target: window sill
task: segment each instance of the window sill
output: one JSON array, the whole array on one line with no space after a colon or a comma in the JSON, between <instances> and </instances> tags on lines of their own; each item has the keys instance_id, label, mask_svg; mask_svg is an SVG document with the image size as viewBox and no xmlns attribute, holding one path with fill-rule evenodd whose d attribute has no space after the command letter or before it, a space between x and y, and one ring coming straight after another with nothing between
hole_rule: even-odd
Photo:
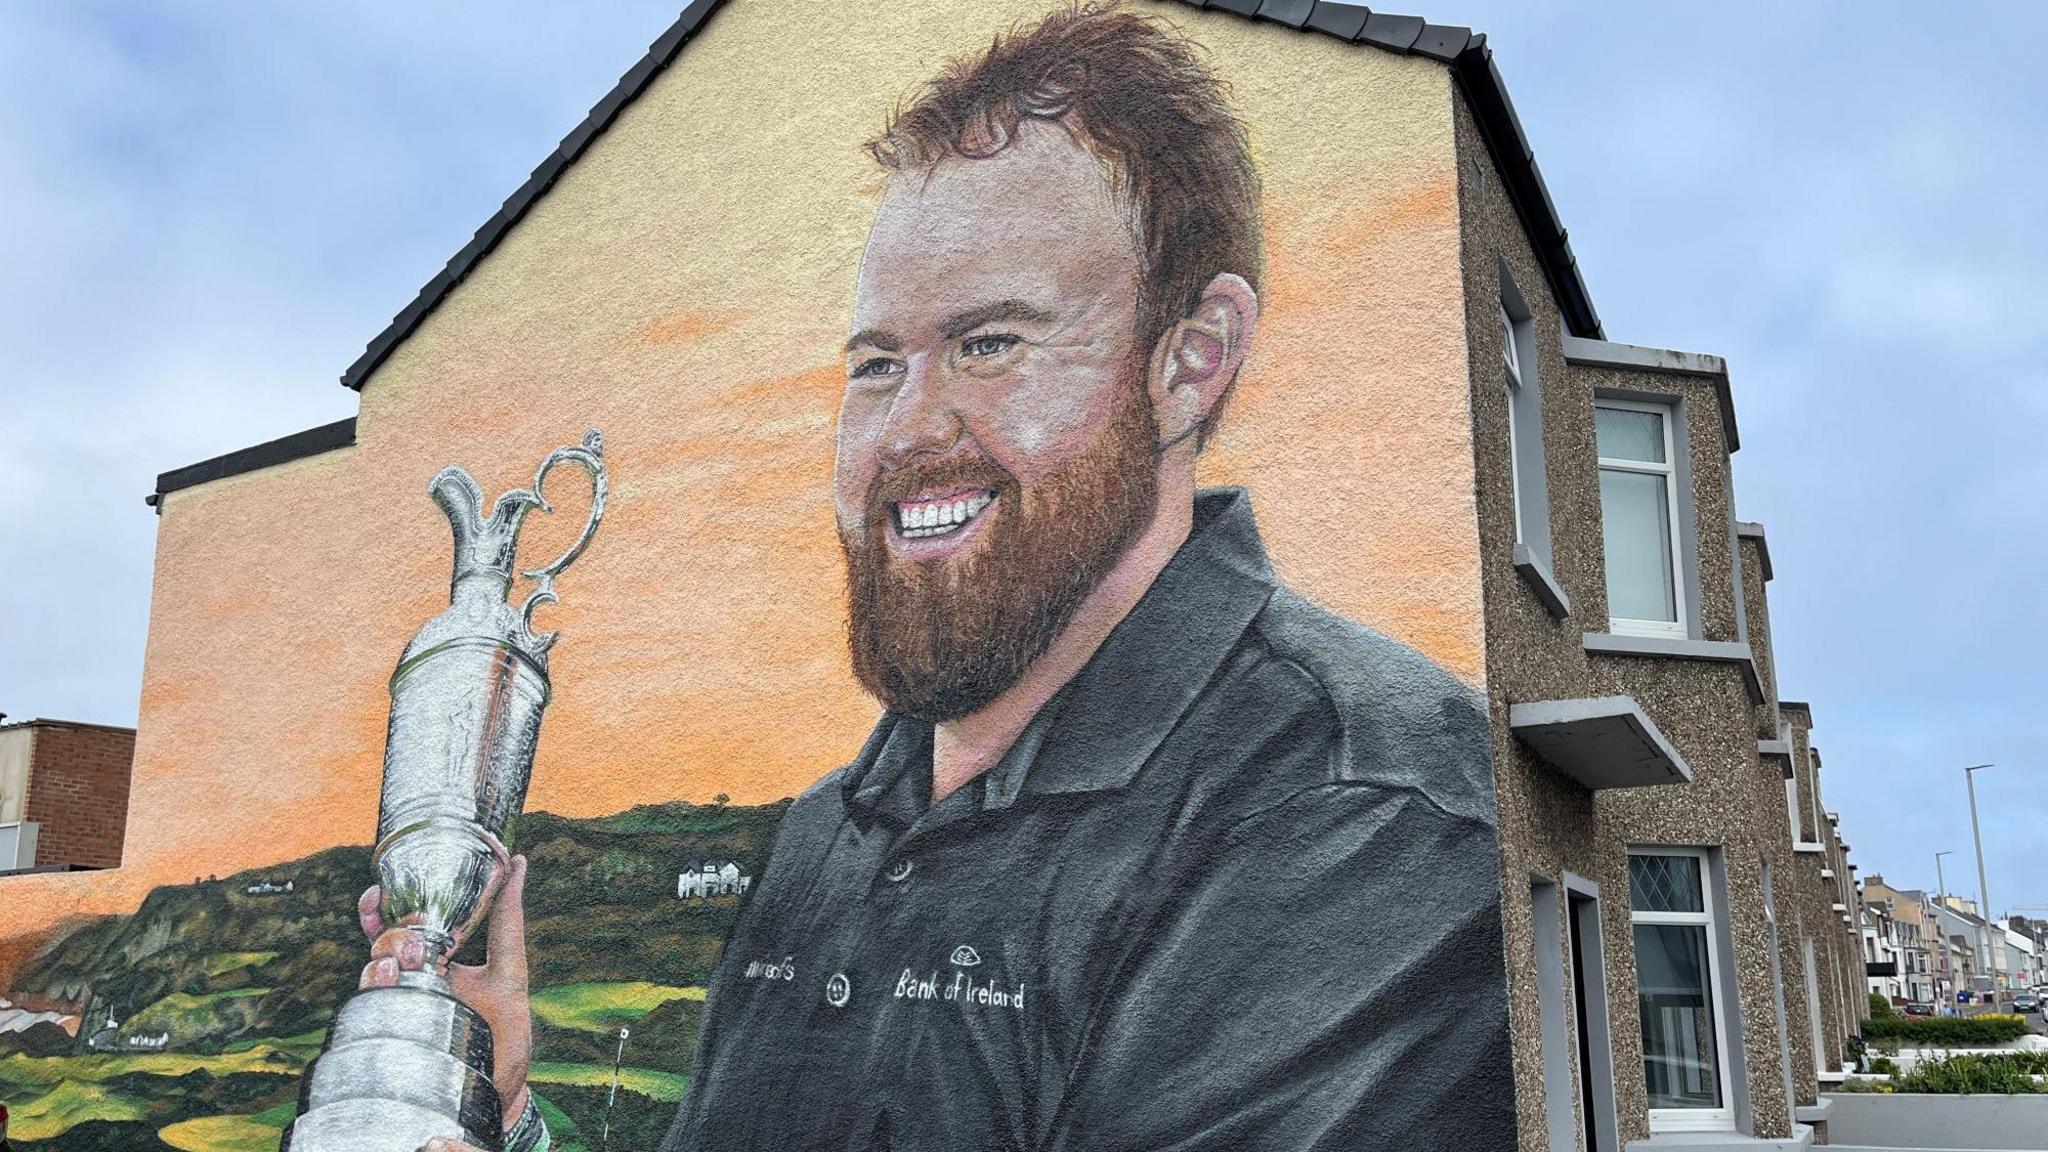
<instances>
[{"instance_id":1,"label":"window sill","mask_svg":"<svg viewBox=\"0 0 2048 1152\"><path fill-rule=\"evenodd\" d=\"M1752 704L1762 705L1764 698L1750 646L1740 642L1652 637L1600 632L1588 632L1583 635L1583 648L1589 654L1625 657L1674 659L1736 664L1741 668Z\"/></svg>"},{"instance_id":2,"label":"window sill","mask_svg":"<svg viewBox=\"0 0 2048 1152\"><path fill-rule=\"evenodd\" d=\"M1513 547L1513 563L1516 570L1529 585L1550 614L1557 619L1567 618L1571 612L1568 598L1544 563L1526 544L1518 542Z\"/></svg>"},{"instance_id":3,"label":"window sill","mask_svg":"<svg viewBox=\"0 0 2048 1152\"><path fill-rule=\"evenodd\" d=\"M1801 841L1794 844L1794 852L1800 854L1825 854L1825 845L1818 842Z\"/></svg>"}]
</instances>

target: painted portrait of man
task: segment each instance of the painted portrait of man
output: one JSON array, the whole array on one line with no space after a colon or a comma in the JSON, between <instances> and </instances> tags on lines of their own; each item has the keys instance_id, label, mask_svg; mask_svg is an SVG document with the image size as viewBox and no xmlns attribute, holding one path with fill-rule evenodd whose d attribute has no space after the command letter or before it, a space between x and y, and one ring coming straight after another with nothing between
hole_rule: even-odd
<instances>
[{"instance_id":1,"label":"painted portrait of man","mask_svg":"<svg viewBox=\"0 0 2048 1152\"><path fill-rule=\"evenodd\" d=\"M1252 143L1200 47L1166 22L1116 6L1091 4L1005 31L907 97L868 146L885 182L859 266L836 433L833 505L846 568L850 664L885 712L858 755L796 800L710 986L690 1085L663 1149L1496 1148L1514 1141L1488 729L1478 694L1420 653L1312 604L1279 581L1260 541L1256 490L1197 488L1197 460L1222 422L1260 327L1264 223ZM519 911L520 864L492 925L494 968L458 974L457 984L497 1027L499 1078L516 1149L546 1140L520 1082L528 1060ZM365 981L388 983L409 960L385 932Z\"/></svg>"}]
</instances>

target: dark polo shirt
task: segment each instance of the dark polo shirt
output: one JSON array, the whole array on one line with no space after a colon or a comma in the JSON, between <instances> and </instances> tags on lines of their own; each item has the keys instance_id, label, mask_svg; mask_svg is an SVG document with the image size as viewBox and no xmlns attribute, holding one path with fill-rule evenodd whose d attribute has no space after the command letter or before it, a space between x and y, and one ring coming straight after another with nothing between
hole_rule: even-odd
<instances>
[{"instance_id":1,"label":"dark polo shirt","mask_svg":"<svg viewBox=\"0 0 2048 1152\"><path fill-rule=\"evenodd\" d=\"M769 864L713 978L689 1094L662 1149L1509 1149L1515 1144L1488 725L1478 696L1413 650L1315 607L1276 583L1242 490L1202 493L1190 538L1127 618L990 772L932 806L930 724L887 714L856 760L807 791L786 814Z\"/></svg>"}]
</instances>

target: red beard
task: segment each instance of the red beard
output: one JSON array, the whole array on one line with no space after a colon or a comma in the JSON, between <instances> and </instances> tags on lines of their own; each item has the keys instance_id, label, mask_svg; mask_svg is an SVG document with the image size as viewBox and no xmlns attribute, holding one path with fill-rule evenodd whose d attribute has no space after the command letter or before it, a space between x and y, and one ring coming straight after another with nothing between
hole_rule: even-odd
<instances>
[{"instance_id":1,"label":"red beard","mask_svg":"<svg viewBox=\"0 0 2048 1152\"><path fill-rule=\"evenodd\" d=\"M1134 380L1127 399L1094 444L1060 476L1027 492L1009 472L980 456L909 464L877 476L868 493L862 539L841 531L849 582L849 642L854 670L861 684L891 711L937 722L975 713L1011 687L1061 632L1081 603L1150 524L1157 494L1156 426L1146 394ZM994 519L965 550L936 561L904 560L891 555L888 540L897 502L922 492L976 486L995 494Z\"/></svg>"}]
</instances>

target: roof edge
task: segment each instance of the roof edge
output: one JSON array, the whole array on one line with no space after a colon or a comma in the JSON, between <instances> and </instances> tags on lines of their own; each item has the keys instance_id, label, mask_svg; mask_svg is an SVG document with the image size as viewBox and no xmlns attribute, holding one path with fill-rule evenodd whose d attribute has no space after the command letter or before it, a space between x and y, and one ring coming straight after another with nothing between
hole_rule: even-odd
<instances>
[{"instance_id":1,"label":"roof edge","mask_svg":"<svg viewBox=\"0 0 2048 1152\"><path fill-rule=\"evenodd\" d=\"M1419 17L1390 15L1345 0L1176 0L1191 7L1232 12L1244 17L1321 33L1403 55L1420 55L1449 65L1502 175L1511 201L1530 236L1569 331L1576 335L1602 339L1601 325L1557 214L1484 36L1463 27L1430 24ZM644 89L662 73L725 0L691 0L679 17L499 209L368 345L340 377L345 386L360 391L370 376L527 213L563 173Z\"/></svg>"},{"instance_id":2,"label":"roof edge","mask_svg":"<svg viewBox=\"0 0 2048 1152\"><path fill-rule=\"evenodd\" d=\"M65 720L45 717L31 717L23 719L0 722L0 730L12 731L22 729L49 728L84 729L107 731L134 735L137 730L133 727L106 724L94 722Z\"/></svg>"},{"instance_id":3,"label":"roof edge","mask_svg":"<svg viewBox=\"0 0 2048 1152\"><path fill-rule=\"evenodd\" d=\"M1774 574L1768 542L1763 525L1757 522L1743 521L1737 520L1735 524L1736 535L1741 539L1754 539L1758 549L1762 575L1766 581L1773 580Z\"/></svg>"},{"instance_id":4,"label":"roof edge","mask_svg":"<svg viewBox=\"0 0 2048 1152\"><path fill-rule=\"evenodd\" d=\"M1556 210L1484 34L1463 27L1428 24L1422 17L1392 15L1342 0L1176 0L1191 7L1228 11L1249 18L1320 32L1348 42L1365 43L1396 54L1419 55L1448 64L1501 175L1510 200L1529 238L1572 335L1604 339L1602 326Z\"/></svg>"},{"instance_id":5,"label":"roof edge","mask_svg":"<svg viewBox=\"0 0 2048 1152\"><path fill-rule=\"evenodd\" d=\"M655 78L663 72L723 0L691 0L676 21L652 43L647 52L561 141L499 209L366 347L363 353L341 374L341 384L358 391L390 355L532 208L579 156Z\"/></svg>"},{"instance_id":6,"label":"roof edge","mask_svg":"<svg viewBox=\"0 0 2048 1152\"><path fill-rule=\"evenodd\" d=\"M1725 359L1719 356L1619 343L1583 336L1567 331L1563 340L1563 353L1568 365L1665 374L1706 379L1715 386L1718 412L1728 452L1732 454L1740 450L1740 439Z\"/></svg>"},{"instance_id":7,"label":"roof edge","mask_svg":"<svg viewBox=\"0 0 2048 1152\"><path fill-rule=\"evenodd\" d=\"M353 445L356 438L356 418L351 417L160 474L155 491L144 498L146 503L161 513L163 497L173 492Z\"/></svg>"}]
</instances>

